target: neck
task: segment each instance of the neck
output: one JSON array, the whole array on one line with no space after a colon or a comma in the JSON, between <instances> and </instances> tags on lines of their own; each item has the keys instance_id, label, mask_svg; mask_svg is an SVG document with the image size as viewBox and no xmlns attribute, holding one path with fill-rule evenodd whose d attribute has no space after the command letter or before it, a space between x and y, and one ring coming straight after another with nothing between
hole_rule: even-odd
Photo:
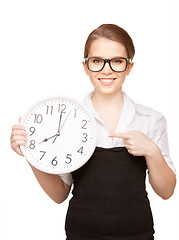
<instances>
[{"instance_id":1,"label":"neck","mask_svg":"<svg viewBox=\"0 0 179 240\"><path fill-rule=\"evenodd\" d=\"M108 94L102 94L94 92L94 95L92 97L92 102L95 108L102 108L104 107L105 109L110 108L121 107L123 106L124 99L123 95L122 90L121 91L116 93L117 94L112 94L106 95Z\"/></svg>"}]
</instances>

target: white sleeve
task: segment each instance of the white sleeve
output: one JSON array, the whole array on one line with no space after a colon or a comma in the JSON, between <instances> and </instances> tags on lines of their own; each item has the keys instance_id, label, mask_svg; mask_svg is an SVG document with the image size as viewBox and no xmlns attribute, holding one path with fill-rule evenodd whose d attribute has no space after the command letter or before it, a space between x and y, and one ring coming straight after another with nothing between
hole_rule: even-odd
<instances>
[{"instance_id":1,"label":"white sleeve","mask_svg":"<svg viewBox=\"0 0 179 240\"><path fill-rule=\"evenodd\" d=\"M158 113L156 113L152 119L151 122L150 135L152 140L157 144L160 149L163 156L165 160L168 165L173 171L176 175L176 170L172 160L170 156L169 150L168 139L167 126L167 122L165 118L162 114Z\"/></svg>"},{"instance_id":2,"label":"white sleeve","mask_svg":"<svg viewBox=\"0 0 179 240\"><path fill-rule=\"evenodd\" d=\"M63 174L59 174L59 175L63 182L64 182L68 185L71 186L73 182L72 174L70 173L67 173Z\"/></svg>"}]
</instances>

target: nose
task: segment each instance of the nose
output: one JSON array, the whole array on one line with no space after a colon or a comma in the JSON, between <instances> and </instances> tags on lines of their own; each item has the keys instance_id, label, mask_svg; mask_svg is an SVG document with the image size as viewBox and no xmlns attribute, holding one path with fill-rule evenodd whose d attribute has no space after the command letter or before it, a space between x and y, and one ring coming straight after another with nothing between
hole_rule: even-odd
<instances>
[{"instance_id":1,"label":"nose","mask_svg":"<svg viewBox=\"0 0 179 240\"><path fill-rule=\"evenodd\" d=\"M106 62L104 67L101 72L107 75L111 74L112 72L112 70L109 64L109 62Z\"/></svg>"}]
</instances>

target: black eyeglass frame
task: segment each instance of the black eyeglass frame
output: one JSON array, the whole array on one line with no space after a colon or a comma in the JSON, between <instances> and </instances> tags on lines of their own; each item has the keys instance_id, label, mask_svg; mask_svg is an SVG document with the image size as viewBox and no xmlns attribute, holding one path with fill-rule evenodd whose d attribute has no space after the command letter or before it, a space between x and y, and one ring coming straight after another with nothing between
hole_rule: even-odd
<instances>
[{"instance_id":1,"label":"black eyeglass frame","mask_svg":"<svg viewBox=\"0 0 179 240\"><path fill-rule=\"evenodd\" d=\"M87 57L89 58L84 58L84 61L87 65L89 71L94 72L99 72L104 68L106 63L109 63L109 65L112 71L117 72L122 72L126 71L128 64L129 64L133 61L129 58L119 57L117 57L109 59L98 57ZM102 68L100 70L96 71L91 70L89 67L89 59L92 59L90 58L95 58L104 60L104 64ZM117 71L112 68L111 63L110 65L111 60L115 60L116 59L125 59L126 61L126 66L125 70L121 71Z\"/></svg>"}]
</instances>

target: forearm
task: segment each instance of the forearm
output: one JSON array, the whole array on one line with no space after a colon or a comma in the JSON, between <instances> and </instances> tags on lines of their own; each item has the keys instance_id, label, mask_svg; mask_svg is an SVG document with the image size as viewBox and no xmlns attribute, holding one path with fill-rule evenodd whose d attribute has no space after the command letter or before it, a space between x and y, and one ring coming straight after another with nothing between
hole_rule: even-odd
<instances>
[{"instance_id":1,"label":"forearm","mask_svg":"<svg viewBox=\"0 0 179 240\"><path fill-rule=\"evenodd\" d=\"M145 156L147 165L148 167L150 179L150 182L153 189L158 195L164 199L166 199L170 198L173 194L175 188L176 182L176 177L175 175L166 162L158 146L154 143L153 145L153 149L149 155Z\"/></svg>"},{"instance_id":2,"label":"forearm","mask_svg":"<svg viewBox=\"0 0 179 240\"><path fill-rule=\"evenodd\" d=\"M129 131L131 132L123 133L113 133L108 136L112 137L116 137L121 138L124 140L125 146L129 153L135 156L145 156L149 172L151 186L158 195L164 199L167 199L172 196L175 188L176 182L176 177L175 175L166 162L157 144L155 144L152 140L148 138L148 136L139 131Z\"/></svg>"},{"instance_id":3,"label":"forearm","mask_svg":"<svg viewBox=\"0 0 179 240\"><path fill-rule=\"evenodd\" d=\"M68 196L70 190L70 186L66 186L68 185L64 183L58 175L48 174L41 171L37 169L30 164L29 164L32 169L37 180L42 188L52 200L53 200L57 203L62 203Z\"/></svg>"}]
</instances>

